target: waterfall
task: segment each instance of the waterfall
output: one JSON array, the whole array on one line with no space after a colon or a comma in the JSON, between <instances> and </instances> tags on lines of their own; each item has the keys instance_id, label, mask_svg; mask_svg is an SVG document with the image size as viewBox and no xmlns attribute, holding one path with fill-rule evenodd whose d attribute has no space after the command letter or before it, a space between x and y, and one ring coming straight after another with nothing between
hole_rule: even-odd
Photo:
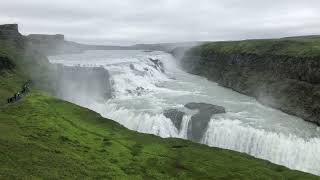
<instances>
[{"instance_id":1,"label":"waterfall","mask_svg":"<svg viewBox=\"0 0 320 180\"><path fill-rule=\"evenodd\" d=\"M208 145L237 151L246 153L256 157L268 160L274 163L286 166L290 168L318 174L320 173L320 155L319 157L320 149L320 138L313 138L306 140L293 135L285 135L280 132L269 132L262 129L258 129L243 125L241 121L233 121L226 119L212 119L209 125L207 132L203 138L202 143L208 144Z\"/></svg>"},{"instance_id":2,"label":"waterfall","mask_svg":"<svg viewBox=\"0 0 320 180\"><path fill-rule=\"evenodd\" d=\"M116 121L128 128L140 132L154 134L165 138L174 137L187 139L188 125L194 112L187 111L184 105L191 102L202 102L222 106L226 108L227 113L222 115L213 115L206 129L203 129L204 135L200 142L208 145L237 151L249 154L253 156L295 169L320 175L320 128L301 119L264 106L252 98L222 87L203 78L183 72L176 64L174 58L167 53L156 51L152 52L134 51L88 51L82 54L64 55L49 57L52 63L90 67L103 67L109 72L112 92L111 98L104 102L90 102L81 105L90 108L105 117ZM163 112L168 109L177 109L185 112L181 122L181 128L177 129L172 120L165 117Z\"/></svg>"}]
</instances>

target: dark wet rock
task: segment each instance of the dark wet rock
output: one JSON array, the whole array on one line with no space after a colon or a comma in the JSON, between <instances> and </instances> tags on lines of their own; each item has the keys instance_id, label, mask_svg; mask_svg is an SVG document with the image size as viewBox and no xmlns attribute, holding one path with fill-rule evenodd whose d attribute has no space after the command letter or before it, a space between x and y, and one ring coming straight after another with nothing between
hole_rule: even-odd
<instances>
[{"instance_id":1,"label":"dark wet rock","mask_svg":"<svg viewBox=\"0 0 320 180\"><path fill-rule=\"evenodd\" d=\"M225 113L225 108L221 106L214 105L205 103L189 103L185 105L185 107L192 110L197 109L201 111L209 111L213 113L213 114L224 113Z\"/></svg>"},{"instance_id":2,"label":"dark wet rock","mask_svg":"<svg viewBox=\"0 0 320 180\"><path fill-rule=\"evenodd\" d=\"M146 90L142 87L137 87L135 91L138 96L140 96L146 92Z\"/></svg>"},{"instance_id":3,"label":"dark wet rock","mask_svg":"<svg viewBox=\"0 0 320 180\"><path fill-rule=\"evenodd\" d=\"M13 62L7 57L1 57L0 55L0 72L3 70L10 70L14 68L15 66Z\"/></svg>"},{"instance_id":4,"label":"dark wet rock","mask_svg":"<svg viewBox=\"0 0 320 180\"><path fill-rule=\"evenodd\" d=\"M153 62L154 65L153 66L154 68L162 72L162 73L166 72L164 70L164 66L162 62L160 60L156 59L149 58L150 61Z\"/></svg>"},{"instance_id":5,"label":"dark wet rock","mask_svg":"<svg viewBox=\"0 0 320 180\"><path fill-rule=\"evenodd\" d=\"M135 70L135 68L133 64L130 64L130 68L131 70Z\"/></svg>"},{"instance_id":6,"label":"dark wet rock","mask_svg":"<svg viewBox=\"0 0 320 180\"><path fill-rule=\"evenodd\" d=\"M126 92L130 94L140 96L149 92L149 90L142 87L138 87L132 90L126 89Z\"/></svg>"},{"instance_id":7,"label":"dark wet rock","mask_svg":"<svg viewBox=\"0 0 320 180\"><path fill-rule=\"evenodd\" d=\"M170 110L165 110L164 112L164 116L170 119L171 119L171 120L177 129L180 130L182 121L183 119L183 115L184 117L185 113L176 109L168 109Z\"/></svg>"},{"instance_id":8,"label":"dark wet rock","mask_svg":"<svg viewBox=\"0 0 320 180\"><path fill-rule=\"evenodd\" d=\"M188 125L188 131L187 133L188 139L198 142L202 139L203 136L207 129L208 124L212 115L217 114L224 113L226 112L224 107L210 104L202 103L189 103L184 106L187 108L193 110L198 110L198 113L197 113L191 117L191 120Z\"/></svg>"},{"instance_id":9,"label":"dark wet rock","mask_svg":"<svg viewBox=\"0 0 320 180\"><path fill-rule=\"evenodd\" d=\"M136 90L139 91L143 91L145 89L142 87L137 87Z\"/></svg>"}]
</instances>

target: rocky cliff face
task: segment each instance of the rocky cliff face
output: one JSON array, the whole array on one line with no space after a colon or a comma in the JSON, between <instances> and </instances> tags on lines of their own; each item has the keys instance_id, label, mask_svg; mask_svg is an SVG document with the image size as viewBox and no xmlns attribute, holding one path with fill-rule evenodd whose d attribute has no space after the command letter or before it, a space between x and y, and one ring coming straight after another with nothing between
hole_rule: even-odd
<instances>
[{"instance_id":1,"label":"rocky cliff face","mask_svg":"<svg viewBox=\"0 0 320 180\"><path fill-rule=\"evenodd\" d=\"M237 53L224 53L212 51L205 54L200 51L189 50L181 60L181 64L184 69L191 73L203 76L218 83L223 86L231 88L236 91L254 97L262 103L281 110L287 113L298 116L308 121L320 124L320 57L298 57L274 55L269 55L265 56L261 55ZM179 52L178 48L174 53L175 54Z\"/></svg>"},{"instance_id":2,"label":"rocky cliff face","mask_svg":"<svg viewBox=\"0 0 320 180\"><path fill-rule=\"evenodd\" d=\"M62 42L66 39L64 39L64 35L60 34L52 35L36 34L31 34L27 36L30 40L39 41L50 41L54 42L54 41L58 42Z\"/></svg>"},{"instance_id":3,"label":"rocky cliff face","mask_svg":"<svg viewBox=\"0 0 320 180\"><path fill-rule=\"evenodd\" d=\"M0 25L0 40L13 43L15 45L20 48L24 48L25 42L25 37L20 34L18 29L18 25L16 24L3 24L5 25Z\"/></svg>"},{"instance_id":4,"label":"rocky cliff face","mask_svg":"<svg viewBox=\"0 0 320 180\"><path fill-rule=\"evenodd\" d=\"M64 35L59 34L53 35L35 34L31 34L27 36L27 37L30 47L46 55L69 54L67 53L78 53L82 52L85 48L83 45L68 41L65 40Z\"/></svg>"},{"instance_id":5,"label":"rocky cliff face","mask_svg":"<svg viewBox=\"0 0 320 180\"><path fill-rule=\"evenodd\" d=\"M0 25L0 39L14 39L21 38L22 35L19 33L18 29L18 25L16 24L7 24L3 25Z\"/></svg>"}]
</instances>

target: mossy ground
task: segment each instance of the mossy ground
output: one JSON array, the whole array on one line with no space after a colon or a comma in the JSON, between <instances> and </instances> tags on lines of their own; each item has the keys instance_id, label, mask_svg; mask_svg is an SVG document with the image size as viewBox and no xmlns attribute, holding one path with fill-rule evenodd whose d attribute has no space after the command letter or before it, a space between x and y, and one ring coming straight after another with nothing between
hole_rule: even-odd
<instances>
[{"instance_id":1,"label":"mossy ground","mask_svg":"<svg viewBox=\"0 0 320 180\"><path fill-rule=\"evenodd\" d=\"M209 53L212 51L226 53L243 53L261 55L279 55L297 57L320 57L320 36L302 36L300 37L295 37L276 39L261 39L253 40L235 41L231 41L217 42L207 43L203 45L198 47L204 54Z\"/></svg>"},{"instance_id":2,"label":"mossy ground","mask_svg":"<svg viewBox=\"0 0 320 180\"><path fill-rule=\"evenodd\" d=\"M34 88L20 100L11 104L5 104L6 98L19 90L22 83L29 77L17 69L1 71L0 79L0 179L228 179L319 179L318 177L276 165L264 160L260 160L244 154L232 151L214 148L184 140L171 138L165 139L151 135L138 133L127 129L112 120L107 119L92 111L58 99Z\"/></svg>"}]
</instances>

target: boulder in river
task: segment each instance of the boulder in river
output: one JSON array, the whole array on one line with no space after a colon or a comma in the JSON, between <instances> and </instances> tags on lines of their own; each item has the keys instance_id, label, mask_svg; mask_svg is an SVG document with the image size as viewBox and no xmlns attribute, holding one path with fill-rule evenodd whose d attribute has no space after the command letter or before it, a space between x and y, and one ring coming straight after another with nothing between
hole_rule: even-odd
<instances>
[{"instance_id":1,"label":"boulder in river","mask_svg":"<svg viewBox=\"0 0 320 180\"><path fill-rule=\"evenodd\" d=\"M185 107L192 110L197 109L201 111L205 111L212 112L212 114L225 113L225 108L221 106L214 105L205 103L189 103L185 105Z\"/></svg>"},{"instance_id":2,"label":"boulder in river","mask_svg":"<svg viewBox=\"0 0 320 180\"><path fill-rule=\"evenodd\" d=\"M185 113L176 109L169 109L164 111L164 116L170 119L171 119L171 120L177 129L179 130L181 129L181 125L183 118L183 117L185 114Z\"/></svg>"},{"instance_id":3,"label":"boulder in river","mask_svg":"<svg viewBox=\"0 0 320 180\"><path fill-rule=\"evenodd\" d=\"M154 68L162 72L163 74L165 72L164 69L163 63L160 61L161 60L149 58L150 61L153 62L154 65L152 65Z\"/></svg>"},{"instance_id":4,"label":"boulder in river","mask_svg":"<svg viewBox=\"0 0 320 180\"><path fill-rule=\"evenodd\" d=\"M133 64L131 64L129 65L131 70L135 70L135 68Z\"/></svg>"},{"instance_id":5,"label":"boulder in river","mask_svg":"<svg viewBox=\"0 0 320 180\"><path fill-rule=\"evenodd\" d=\"M205 103L189 103L185 105L186 108L194 110L200 110L196 114L191 117L191 120L188 125L188 130L187 135L188 139L198 142L201 140L204 134L207 129L208 124L212 115L217 114L224 113L226 112L224 107Z\"/></svg>"}]
</instances>

